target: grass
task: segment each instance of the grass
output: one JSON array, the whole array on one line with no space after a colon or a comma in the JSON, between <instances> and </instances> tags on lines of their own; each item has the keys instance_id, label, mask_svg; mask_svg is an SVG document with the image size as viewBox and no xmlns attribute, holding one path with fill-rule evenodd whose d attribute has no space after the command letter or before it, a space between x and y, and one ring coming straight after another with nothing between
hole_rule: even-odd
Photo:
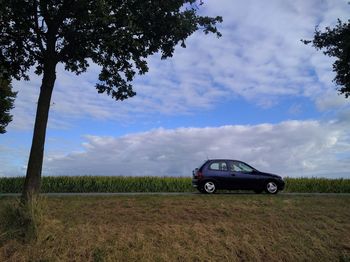
<instances>
[{"instance_id":1,"label":"grass","mask_svg":"<svg viewBox=\"0 0 350 262\"><path fill-rule=\"evenodd\" d=\"M25 203L19 199L16 199L16 201L6 202L0 209L0 232L3 232L0 236L0 243L7 239L16 239L21 240L25 242L37 237L37 234L42 223L44 223L43 219L46 212L45 204L46 202L44 198L38 197L33 197L31 202Z\"/></svg>"},{"instance_id":2,"label":"grass","mask_svg":"<svg viewBox=\"0 0 350 262\"><path fill-rule=\"evenodd\" d=\"M350 196L307 196L220 194L210 196L195 194L183 196L156 196L70 197L66 198L52 197L46 199L47 212L45 217L46 221L39 229L38 238L26 243L13 239L0 242L0 261L350 261ZM0 212L7 204L15 202L14 198L2 197L0 201Z\"/></svg>"},{"instance_id":3,"label":"grass","mask_svg":"<svg viewBox=\"0 0 350 262\"><path fill-rule=\"evenodd\" d=\"M196 190L191 186L191 177L131 177L115 176L111 177L105 176L59 176L57 177L43 177L42 182L42 192L49 192L53 193L58 192L62 193L67 192L193 192ZM350 179L337 179L315 178L285 178L286 185L285 192L308 192L331 193L350 193ZM0 178L0 193L20 193L23 187L24 177L17 177L13 178Z\"/></svg>"}]
</instances>

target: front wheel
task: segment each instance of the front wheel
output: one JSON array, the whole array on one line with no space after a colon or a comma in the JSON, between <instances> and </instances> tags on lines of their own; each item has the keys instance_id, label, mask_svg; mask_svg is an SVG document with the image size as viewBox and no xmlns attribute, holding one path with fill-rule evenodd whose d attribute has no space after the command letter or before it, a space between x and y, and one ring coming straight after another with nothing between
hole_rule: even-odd
<instances>
[{"instance_id":1,"label":"front wheel","mask_svg":"<svg viewBox=\"0 0 350 262\"><path fill-rule=\"evenodd\" d=\"M207 181L207 183L206 181L203 187L205 193L211 194L215 193L216 189L216 185L215 183L211 181Z\"/></svg>"},{"instance_id":2,"label":"front wheel","mask_svg":"<svg viewBox=\"0 0 350 262\"><path fill-rule=\"evenodd\" d=\"M278 192L278 188L277 184L273 181L270 181L266 184L265 189L266 193L272 194L276 194Z\"/></svg>"}]
</instances>

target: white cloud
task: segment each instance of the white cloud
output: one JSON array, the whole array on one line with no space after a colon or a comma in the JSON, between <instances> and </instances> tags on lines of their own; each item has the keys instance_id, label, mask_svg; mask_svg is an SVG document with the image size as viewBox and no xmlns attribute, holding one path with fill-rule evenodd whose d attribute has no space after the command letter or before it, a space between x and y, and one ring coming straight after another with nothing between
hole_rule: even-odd
<instances>
[{"instance_id":1,"label":"white cloud","mask_svg":"<svg viewBox=\"0 0 350 262\"><path fill-rule=\"evenodd\" d=\"M70 153L64 156L49 155L45 162L45 175L114 175L137 176L190 176L192 170L207 158L231 158L246 161L261 170L273 172L286 176L320 176L337 177L344 176L349 178L350 161L350 138L347 131L348 124L341 122L294 121L287 121L275 125L271 124L227 126L209 128L180 128L172 130L156 129L148 132L132 134L121 137L86 136L86 140L81 151Z\"/></svg>"},{"instance_id":2,"label":"white cloud","mask_svg":"<svg viewBox=\"0 0 350 262\"><path fill-rule=\"evenodd\" d=\"M332 110L337 109L341 109L345 108L350 105L350 100L348 99L344 99L344 96L342 95L337 94L334 90L329 90L316 98L315 102L318 109L322 111Z\"/></svg>"}]
</instances>

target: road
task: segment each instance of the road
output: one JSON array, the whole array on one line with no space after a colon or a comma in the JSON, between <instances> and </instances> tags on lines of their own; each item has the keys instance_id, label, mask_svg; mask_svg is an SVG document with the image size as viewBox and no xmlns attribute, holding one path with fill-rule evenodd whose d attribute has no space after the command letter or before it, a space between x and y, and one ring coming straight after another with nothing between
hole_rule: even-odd
<instances>
[{"instance_id":1,"label":"road","mask_svg":"<svg viewBox=\"0 0 350 262\"><path fill-rule=\"evenodd\" d=\"M83 196L149 196L153 195L176 196L180 196L191 195L195 196L204 195L196 192L127 192L123 193L44 193L40 195L51 197L60 197ZM350 193L285 193L281 192L276 195L285 196L350 196ZM258 194L248 192L240 193L242 192L222 193L219 192L214 195L256 195ZM0 193L0 197L17 197L21 195L18 193ZM265 195L267 194L262 194Z\"/></svg>"}]
</instances>

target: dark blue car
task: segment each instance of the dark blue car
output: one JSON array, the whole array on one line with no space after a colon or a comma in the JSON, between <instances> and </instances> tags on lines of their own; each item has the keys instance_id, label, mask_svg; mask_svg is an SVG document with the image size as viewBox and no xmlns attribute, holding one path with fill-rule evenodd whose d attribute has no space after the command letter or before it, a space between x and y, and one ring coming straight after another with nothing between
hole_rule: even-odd
<instances>
[{"instance_id":1,"label":"dark blue car","mask_svg":"<svg viewBox=\"0 0 350 262\"><path fill-rule=\"evenodd\" d=\"M280 190L284 189L285 184L281 176L268 173L261 172L241 161L224 159L214 159L208 160L199 168L196 168L193 172L192 185L202 193L214 193L217 189L234 190L253 190L257 193L261 193L264 191L270 194L275 194Z\"/></svg>"}]
</instances>

